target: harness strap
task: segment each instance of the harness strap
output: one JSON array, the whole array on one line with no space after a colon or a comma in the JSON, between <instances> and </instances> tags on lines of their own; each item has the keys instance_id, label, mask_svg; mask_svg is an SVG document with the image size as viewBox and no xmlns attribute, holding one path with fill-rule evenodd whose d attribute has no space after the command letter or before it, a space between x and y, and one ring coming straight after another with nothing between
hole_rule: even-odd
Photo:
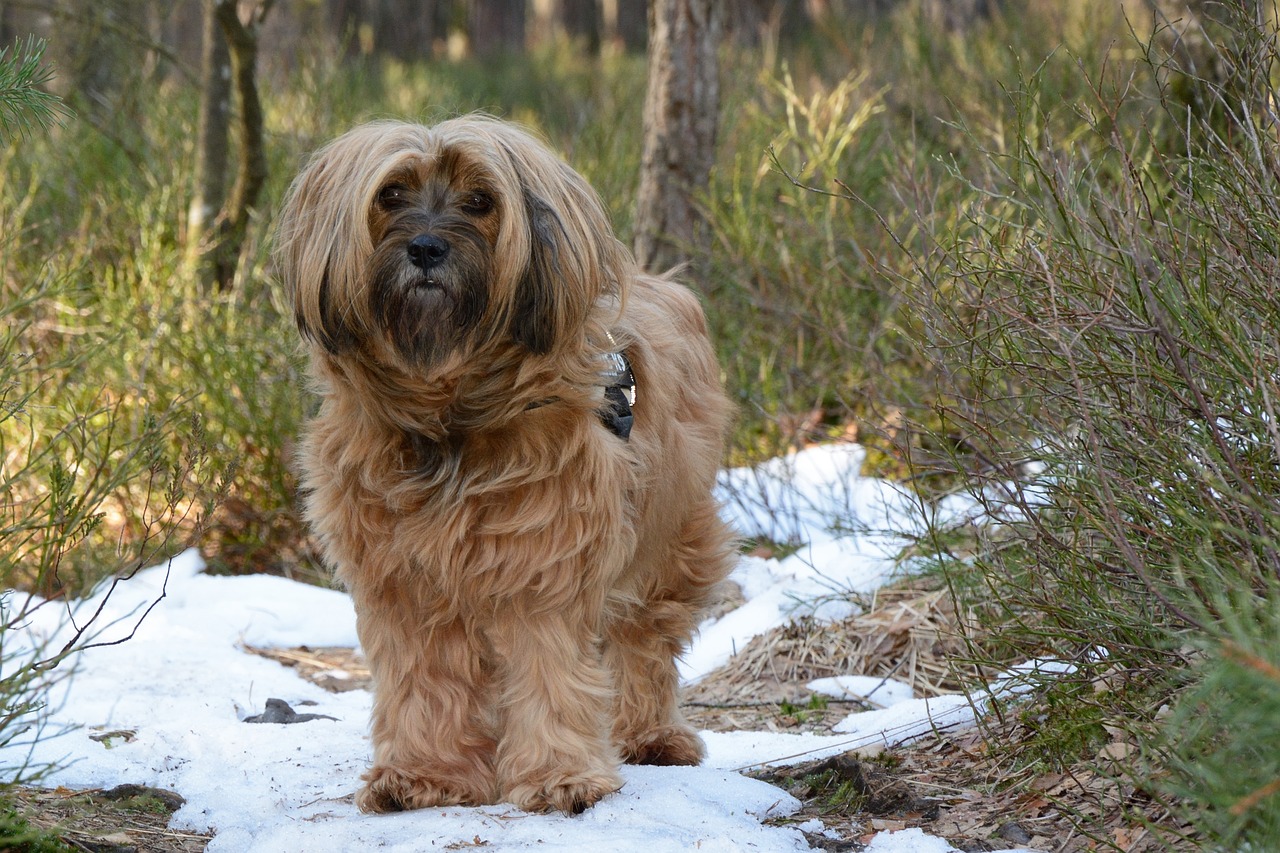
<instances>
[{"instance_id":1,"label":"harness strap","mask_svg":"<svg viewBox=\"0 0 1280 853\"><path fill-rule=\"evenodd\" d=\"M636 397L636 381L630 362L622 352L613 352L608 354L606 368L601 377L604 388L605 406L598 412L605 427L623 440L628 440L634 423L633 407Z\"/></svg>"},{"instance_id":2,"label":"harness strap","mask_svg":"<svg viewBox=\"0 0 1280 853\"><path fill-rule=\"evenodd\" d=\"M604 426L624 441L628 440L634 423L633 405L636 399L636 380L629 360L620 352L611 352L606 355L606 366L600 375L600 384L604 389L604 405L597 412ZM552 397L530 403L526 407L526 411L556 402L558 398Z\"/></svg>"}]
</instances>

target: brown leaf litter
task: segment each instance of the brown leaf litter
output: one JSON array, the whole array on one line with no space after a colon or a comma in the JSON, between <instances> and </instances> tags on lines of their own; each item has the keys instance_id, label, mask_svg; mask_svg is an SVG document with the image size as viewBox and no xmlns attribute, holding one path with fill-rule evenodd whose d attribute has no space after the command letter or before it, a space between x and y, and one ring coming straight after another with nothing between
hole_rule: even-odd
<instances>
[{"instance_id":1,"label":"brown leaf litter","mask_svg":"<svg viewBox=\"0 0 1280 853\"><path fill-rule=\"evenodd\" d=\"M274 660L297 671L301 677L333 693L340 693L360 689L371 690L372 678L367 664L361 651L347 647L305 646L290 648L269 648L243 645L245 651Z\"/></svg>"}]
</instances>

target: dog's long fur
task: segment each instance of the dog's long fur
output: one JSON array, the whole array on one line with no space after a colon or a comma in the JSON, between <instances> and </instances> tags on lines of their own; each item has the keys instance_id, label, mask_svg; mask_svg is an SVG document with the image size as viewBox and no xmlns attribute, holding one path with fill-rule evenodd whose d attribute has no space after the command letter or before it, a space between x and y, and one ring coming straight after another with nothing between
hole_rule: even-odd
<instances>
[{"instance_id":1,"label":"dog's long fur","mask_svg":"<svg viewBox=\"0 0 1280 853\"><path fill-rule=\"evenodd\" d=\"M302 455L307 516L325 553L355 600L361 641L375 678L374 764L356 801L367 812L508 801L528 810L580 811L621 786L616 763L697 764L703 745L678 712L675 658L689 640L712 589L731 568L732 545L710 493L729 413L699 303L688 290L666 277L642 274L613 234L602 205L587 183L524 129L489 118L466 117L431 126L379 121L356 128L317 152L291 187L279 224L277 261L309 353L322 406L306 432ZM633 365L638 393L629 441L601 422L603 359L620 347Z\"/></svg>"}]
</instances>

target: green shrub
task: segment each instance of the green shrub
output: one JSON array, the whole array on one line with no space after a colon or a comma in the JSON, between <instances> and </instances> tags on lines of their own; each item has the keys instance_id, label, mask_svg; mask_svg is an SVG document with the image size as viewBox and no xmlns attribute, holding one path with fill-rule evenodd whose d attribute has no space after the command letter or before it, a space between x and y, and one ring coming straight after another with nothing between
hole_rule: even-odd
<instances>
[{"instance_id":1,"label":"green shrub","mask_svg":"<svg viewBox=\"0 0 1280 853\"><path fill-rule=\"evenodd\" d=\"M1182 696L1164 728L1163 753L1172 768L1167 787L1197 806L1198 819L1229 849L1272 849L1280 835L1280 781L1280 737L1274 724L1280 711L1280 657L1274 639L1278 628L1274 589L1266 599L1252 597L1236 606L1223 607L1224 619L1218 624L1199 664L1194 688Z\"/></svg>"},{"instance_id":2,"label":"green shrub","mask_svg":"<svg viewBox=\"0 0 1280 853\"><path fill-rule=\"evenodd\" d=\"M7 853L68 853L74 849L68 844L61 840L55 832L34 827L7 801L5 792L0 789L0 844Z\"/></svg>"},{"instance_id":3,"label":"green shrub","mask_svg":"<svg viewBox=\"0 0 1280 853\"><path fill-rule=\"evenodd\" d=\"M1074 680L1089 712L1079 725L1052 727L1010 749L1030 761L1050 748L1055 761L1090 760L1107 729L1126 729L1143 744L1148 763L1133 781L1189 797L1188 815L1232 850L1279 848L1274 725L1275 681L1275 613L1280 570L1280 444L1275 426L1280 385L1280 186L1280 150L1270 114L1238 91L1268 93L1276 58L1273 31L1236 17L1214 49L1233 72L1230 92L1209 78L1197 81L1219 106L1202 117L1169 92L1170 62L1154 40L1116 43L1105 66L1062 50L1016 76L986 115L961 105L951 115L968 153L916 174L899 188L914 216L902 222L883 216L909 263L881 265L899 283L909 306L910 337L939 383L939 394L901 404L920 431L939 421L949 426L934 442L952 453L922 460L925 470L949 464L1003 522L987 530L975 556L944 563L964 609L986 620L970 647L975 661L993 668L1010 658L1053 657L1079 663ZM1072 687L1045 690L1036 707L1052 722ZM1072 98L1063 98L1064 72L1075 76ZM1167 702L1176 708L1169 723L1156 713Z\"/></svg>"},{"instance_id":4,"label":"green shrub","mask_svg":"<svg viewBox=\"0 0 1280 853\"><path fill-rule=\"evenodd\" d=\"M145 393L113 385L100 370L127 344L130 328L103 324L82 264L42 253L28 218L37 201L40 180L6 169L0 191L0 436L0 604L0 746L21 748L47 735L44 699L53 683L70 676L64 663L98 639L97 615L69 623L55 646L40 646L14 636L42 608L56 608L60 597L83 593L106 577L116 584L188 546L197 536L226 487L226 471L210 457L203 422L174 405L149 401ZM7 803L7 786L36 781L51 768L24 759L0 768L0 848L37 851L66 849L53 834L32 829ZM30 106L23 88L40 79L42 72L26 67L20 77L0 56L0 87L6 111ZM4 132L12 125L30 131L27 119L5 115ZM56 110L56 103L44 102L45 113L34 112L37 124ZM27 53L38 64L40 46L32 42ZM4 154L6 168L13 162L15 147Z\"/></svg>"}]
</instances>

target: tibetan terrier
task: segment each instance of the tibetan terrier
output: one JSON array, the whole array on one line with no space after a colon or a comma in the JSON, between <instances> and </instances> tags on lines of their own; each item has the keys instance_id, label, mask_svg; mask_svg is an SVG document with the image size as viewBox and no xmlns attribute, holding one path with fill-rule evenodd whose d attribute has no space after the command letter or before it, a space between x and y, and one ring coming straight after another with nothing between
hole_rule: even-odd
<instances>
[{"instance_id":1,"label":"tibetan terrier","mask_svg":"<svg viewBox=\"0 0 1280 853\"><path fill-rule=\"evenodd\" d=\"M306 514L327 559L353 596L362 646L374 676L373 764L355 801L366 812L507 801L527 810L579 813L622 785L617 763L697 765L705 749L678 709L676 657L689 642L704 606L733 563L732 541L711 494L729 412L698 299L670 277L643 274L612 231L601 201L586 181L526 130L486 117L465 117L430 126L384 121L359 126L316 152L289 191L278 229L277 262L308 350L321 408L306 429L302 453Z\"/></svg>"}]
</instances>

